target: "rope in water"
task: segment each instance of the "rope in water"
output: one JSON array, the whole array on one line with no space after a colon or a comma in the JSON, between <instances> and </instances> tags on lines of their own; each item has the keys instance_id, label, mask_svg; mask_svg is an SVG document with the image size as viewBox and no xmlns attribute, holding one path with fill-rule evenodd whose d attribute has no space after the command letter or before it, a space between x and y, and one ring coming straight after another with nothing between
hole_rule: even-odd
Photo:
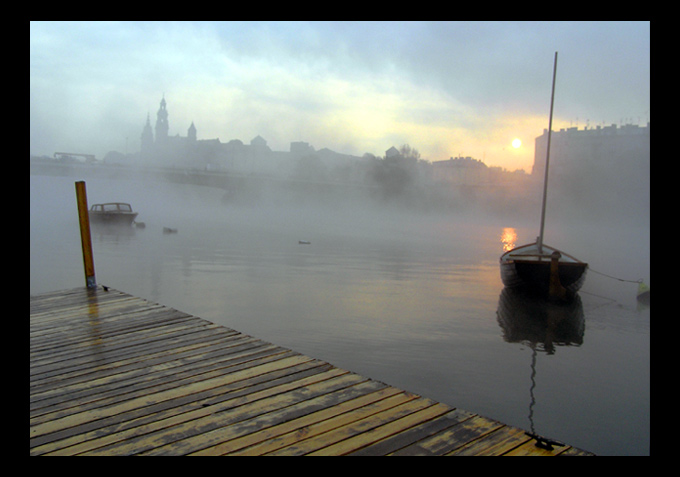
<instances>
[{"instance_id":1,"label":"rope in water","mask_svg":"<svg viewBox=\"0 0 680 477\"><path fill-rule=\"evenodd\" d=\"M643 282L642 278L635 280L629 280L616 277L600 272L589 267L589 271L606 277L609 278L624 282L634 283L638 283L638 284Z\"/></svg>"}]
</instances>

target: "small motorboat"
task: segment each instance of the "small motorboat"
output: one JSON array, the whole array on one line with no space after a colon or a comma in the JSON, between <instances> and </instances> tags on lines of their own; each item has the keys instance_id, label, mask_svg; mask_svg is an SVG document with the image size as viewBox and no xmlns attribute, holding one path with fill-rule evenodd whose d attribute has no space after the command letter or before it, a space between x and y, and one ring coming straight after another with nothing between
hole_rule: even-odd
<instances>
[{"instance_id":1,"label":"small motorboat","mask_svg":"<svg viewBox=\"0 0 680 477\"><path fill-rule=\"evenodd\" d=\"M130 204L117 202L111 202L113 203L94 204L90 209L89 214L89 218L91 222L99 224L112 225L131 225L138 213L133 211Z\"/></svg>"}]
</instances>

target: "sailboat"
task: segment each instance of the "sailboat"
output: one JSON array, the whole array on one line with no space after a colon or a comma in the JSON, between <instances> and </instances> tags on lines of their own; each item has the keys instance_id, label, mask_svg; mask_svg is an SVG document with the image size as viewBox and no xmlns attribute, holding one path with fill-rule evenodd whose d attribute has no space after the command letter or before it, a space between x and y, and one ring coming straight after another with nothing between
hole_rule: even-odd
<instances>
[{"instance_id":1,"label":"sailboat","mask_svg":"<svg viewBox=\"0 0 680 477\"><path fill-rule=\"evenodd\" d=\"M504 253L500 258L501 278L505 286L509 288L525 288L536 291L553 299L567 299L573 296L580 288L585 280L588 264L562 251L547 245L543 242L545 220L551 135L557 64L557 52L555 52L546 159L540 231L539 235L534 243L519 246Z\"/></svg>"}]
</instances>

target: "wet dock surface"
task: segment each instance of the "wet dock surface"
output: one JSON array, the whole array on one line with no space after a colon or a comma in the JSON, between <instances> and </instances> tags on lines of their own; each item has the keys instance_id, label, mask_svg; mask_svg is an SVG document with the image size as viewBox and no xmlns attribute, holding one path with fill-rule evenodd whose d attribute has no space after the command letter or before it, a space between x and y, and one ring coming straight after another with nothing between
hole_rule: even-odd
<instances>
[{"instance_id":1,"label":"wet dock surface","mask_svg":"<svg viewBox=\"0 0 680 477\"><path fill-rule=\"evenodd\" d=\"M522 430L391 386L174 309L112 289L89 290L85 287L30 296L30 439L31 455L593 455L565 444L544 449Z\"/></svg>"}]
</instances>

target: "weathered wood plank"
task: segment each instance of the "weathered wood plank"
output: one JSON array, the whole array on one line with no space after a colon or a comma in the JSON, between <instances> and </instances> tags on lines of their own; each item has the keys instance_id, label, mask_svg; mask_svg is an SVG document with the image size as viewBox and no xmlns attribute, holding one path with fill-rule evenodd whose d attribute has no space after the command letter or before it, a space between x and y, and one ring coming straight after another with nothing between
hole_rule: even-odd
<instances>
[{"instance_id":1,"label":"weathered wood plank","mask_svg":"<svg viewBox=\"0 0 680 477\"><path fill-rule=\"evenodd\" d=\"M554 446L553 450L549 450L535 446L536 442L532 439L524 443L502 455L509 456L555 456L563 453L570 448L568 446Z\"/></svg>"},{"instance_id":2,"label":"weathered wood plank","mask_svg":"<svg viewBox=\"0 0 680 477\"><path fill-rule=\"evenodd\" d=\"M502 424L485 418L480 416L476 416L464 421L459 424L428 438L422 440L398 451L393 455L408 455L412 456L441 455L445 454L502 426Z\"/></svg>"},{"instance_id":3,"label":"weathered wood plank","mask_svg":"<svg viewBox=\"0 0 680 477\"><path fill-rule=\"evenodd\" d=\"M222 386L260 374L264 374L275 369L291 366L312 359L304 356L291 356L271 363L267 363L241 370L218 377L194 382L183 386L175 387L138 396L128 400L116 403L112 405L72 414L46 422L39 423L31 427L31 436L35 437L76 426L83 421L88 422L96 421L123 413L132 409L141 408L160 402Z\"/></svg>"},{"instance_id":4,"label":"weathered wood plank","mask_svg":"<svg viewBox=\"0 0 680 477\"><path fill-rule=\"evenodd\" d=\"M33 449L37 453L52 452L56 451L59 455L72 455L143 435L222 410L228 409L238 399L248 395L262 394L269 389L280 391L284 387L277 387L314 375L323 373L331 369L331 365L317 360L313 360L294 367L245 380L217 390L211 390L169 403L161 403L130 413L123 424L113 419L95 426L91 425L76 436L49 442Z\"/></svg>"},{"instance_id":5,"label":"weathered wood plank","mask_svg":"<svg viewBox=\"0 0 680 477\"><path fill-rule=\"evenodd\" d=\"M40 387L46 385L52 388L51 381L59 380L61 386L67 385L67 380L79 381L82 375L89 374L88 380L92 378L93 372L99 375L118 372L122 369L138 366L140 362L145 363L150 359L155 361L166 359L170 359L174 356L201 352L206 350L218 343L230 346L238 346L252 338L218 329L213 331L207 329L167 336L165 340L154 343L141 343L131 340L131 345L124 350L115 349L109 353L108 347L93 350L89 359L78 357L62 362L60 366L50 366L33 375L32 386L35 392L39 392Z\"/></svg>"},{"instance_id":6,"label":"weathered wood plank","mask_svg":"<svg viewBox=\"0 0 680 477\"><path fill-rule=\"evenodd\" d=\"M112 339L118 335L122 335L134 332L145 327L154 329L160 322L169 323L177 321L200 323L200 321L185 313L157 306L152 308L136 309L128 313L105 317L100 317L84 320L82 316L72 319L68 326L31 331L35 339L30 350L36 353L48 353L53 352L54 348L91 340L94 333L100 337L105 336Z\"/></svg>"},{"instance_id":7,"label":"weathered wood plank","mask_svg":"<svg viewBox=\"0 0 680 477\"><path fill-rule=\"evenodd\" d=\"M103 454L109 455L116 454L142 453L146 451L163 454L181 454L185 453L161 448L166 444L173 448L182 447L177 442L218 428L231 422L237 422L251 414L262 412L260 406L275 406L279 396L285 394L282 399L294 392L314 383L322 383L322 386L328 386L327 381L331 381L333 385L347 385L348 381L357 379L345 371L335 368L330 368L321 373L313 374L300 379L287 380L274 387L267 387L263 389L220 402L209 408L204 408L194 411L188 416L183 415L177 416L168 426L168 422L161 422L162 428L155 425L148 425L136 439L129 439L117 445L97 450L88 455ZM148 431L154 428L154 432Z\"/></svg>"},{"instance_id":8,"label":"weathered wood plank","mask_svg":"<svg viewBox=\"0 0 680 477\"><path fill-rule=\"evenodd\" d=\"M290 374L304 370L308 366L318 366L320 362L311 359L298 365L280 369L242 380L234 379L231 383L212 388L204 389L199 392L183 395L182 391L186 389L176 385L169 390L177 393L177 397L168 399L157 403L150 394L141 395L141 399L149 399L151 404L140 407L130 406L130 401L123 401L121 405L130 407L130 409L120 408L121 412L106 418L91 420L90 415L81 413L76 417L75 426L33 438L31 443L37 446L57 440L97 430L101 433L105 429L119 429L129 427L131 421L137 421L141 418L150 417L153 421L160 411L166 411L192 402L203 408L217 403L216 407L208 409L207 412L215 412L223 407L222 401L239 396L241 400L255 389L261 392L278 385ZM77 421L79 417L83 418L82 422ZM288 352L285 356L290 356L292 352ZM266 383L257 384L260 380Z\"/></svg>"},{"instance_id":9,"label":"weathered wood plank","mask_svg":"<svg viewBox=\"0 0 680 477\"><path fill-rule=\"evenodd\" d=\"M147 362L134 361L126 365L120 365L117 369L100 371L87 376L83 379L65 383L62 388L56 389L46 386L35 392L31 397L31 410L46 412L55 406L63 407L64 400L77 400L82 407L88 397L94 397L98 400L120 394L125 394L139 387L158 386L170 380L176 380L195 375L207 376L206 373L281 352L279 347L250 339L239 339L235 344L227 341L220 346L215 345L209 352L197 344L180 348L177 355L165 353L157 353L150 355ZM203 353L210 353L210 359L204 359Z\"/></svg>"},{"instance_id":10,"label":"weathered wood plank","mask_svg":"<svg viewBox=\"0 0 680 477\"><path fill-rule=\"evenodd\" d=\"M281 435L239 451L229 453L228 455L274 455L280 451L283 455L290 454L295 451L294 446L323 435L328 432L356 422L366 417L408 402L417 399L416 395L395 389L396 393L389 392L389 396L376 400L372 400L368 403L355 407L353 402L341 407L342 412L338 413L333 412L331 416L324 415L319 419Z\"/></svg>"},{"instance_id":11,"label":"weathered wood plank","mask_svg":"<svg viewBox=\"0 0 680 477\"><path fill-rule=\"evenodd\" d=\"M538 448L521 430L415 395L213 323L115 290L90 290L83 288L30 296L30 438L31 455L364 455L583 455L589 454L567 445L550 452Z\"/></svg>"},{"instance_id":12,"label":"weathered wood plank","mask_svg":"<svg viewBox=\"0 0 680 477\"><path fill-rule=\"evenodd\" d=\"M503 455L522 444L530 440L523 430L507 426L503 426L467 444L452 451L449 455L473 456L478 455L484 455L495 456Z\"/></svg>"},{"instance_id":13,"label":"weathered wood plank","mask_svg":"<svg viewBox=\"0 0 680 477\"><path fill-rule=\"evenodd\" d=\"M441 416L451 411L451 407L438 403L430 402L431 405L401 417L390 417L388 422L378 426L354 436L308 454L311 456L322 456L345 455L354 452L359 449L369 446L373 443L394 435L408 430L423 423ZM425 405L426 399L421 399Z\"/></svg>"},{"instance_id":14,"label":"weathered wood plank","mask_svg":"<svg viewBox=\"0 0 680 477\"><path fill-rule=\"evenodd\" d=\"M152 374L144 374L144 368L137 370L132 379L124 381L118 381L94 388L87 388L85 382L80 392L67 392L54 396L48 401L44 400L39 402L40 408L33 412L32 417L67 409L75 405L81 411L114 403L123 400L127 400L136 395L142 395L150 389L160 390L230 373L235 366L256 361L262 363L278 359L285 354L290 355L294 352L284 352L279 348L270 346L263 349L259 348L249 349L240 353L233 353L225 356L223 361L210 362L201 367L191 368L181 371L173 369ZM53 414L47 418L42 417L43 421L61 416Z\"/></svg>"},{"instance_id":15,"label":"weathered wood plank","mask_svg":"<svg viewBox=\"0 0 680 477\"><path fill-rule=\"evenodd\" d=\"M193 323L182 323L171 322L155 327L152 332L135 332L133 336L127 335L127 342L123 336L115 340L97 335L92 337L89 343L77 349L73 347L62 349L59 354L53 356L49 359L38 360L30 369L32 381L44 380L54 374L62 375L71 370L92 368L93 363L99 365L105 360L112 362L120 357L143 356L158 349L169 349L194 338L193 334L204 332L204 339L209 340L211 335L215 337L222 333L229 333L225 330L221 330L216 325L211 327L200 327ZM214 333L209 332L211 328L216 329ZM55 374L55 370L61 372Z\"/></svg>"},{"instance_id":16,"label":"weathered wood plank","mask_svg":"<svg viewBox=\"0 0 680 477\"><path fill-rule=\"evenodd\" d=\"M302 401L340 389L366 381L364 377L351 373L347 373L324 381L307 383L297 382L295 389L268 397L264 399L250 400L244 404L225 412L215 413L203 421L195 420L179 429L173 429L172 433L166 433L159 439L155 441L153 448L142 454L149 455L168 455L187 454L221 442L224 435L224 427L249 419L255 416L261 416L277 409L286 408ZM341 371L336 368L328 372L335 375Z\"/></svg>"},{"instance_id":17,"label":"weathered wood plank","mask_svg":"<svg viewBox=\"0 0 680 477\"><path fill-rule=\"evenodd\" d=\"M286 418L275 424L236 438L226 437L224 442L193 453L195 455L261 455L289 444L284 437L309 436L309 427L346 413L369 405L400 393L396 388L392 388L376 381L371 381L353 387L343 393L342 398L336 398L337 402L333 406L325 407L320 405L318 410L309 412L314 404L310 407L284 410L286 414ZM366 388L370 390L375 387L380 389L357 397L352 397L354 392ZM304 415L305 411L310 413Z\"/></svg>"},{"instance_id":18,"label":"weathered wood plank","mask_svg":"<svg viewBox=\"0 0 680 477\"><path fill-rule=\"evenodd\" d=\"M443 415L431 420L425 422L406 431L397 434L371 444L351 453L350 455L357 456L388 455L454 426L474 416L472 413L459 409L455 409Z\"/></svg>"},{"instance_id":19,"label":"weathered wood plank","mask_svg":"<svg viewBox=\"0 0 680 477\"><path fill-rule=\"evenodd\" d=\"M390 422L431 406L432 401L415 396L411 396L414 398L385 410L370 415L361 419L347 423L328 432L295 443L282 449L271 453L270 455L306 455L337 443L343 440L351 438Z\"/></svg>"}]
</instances>

